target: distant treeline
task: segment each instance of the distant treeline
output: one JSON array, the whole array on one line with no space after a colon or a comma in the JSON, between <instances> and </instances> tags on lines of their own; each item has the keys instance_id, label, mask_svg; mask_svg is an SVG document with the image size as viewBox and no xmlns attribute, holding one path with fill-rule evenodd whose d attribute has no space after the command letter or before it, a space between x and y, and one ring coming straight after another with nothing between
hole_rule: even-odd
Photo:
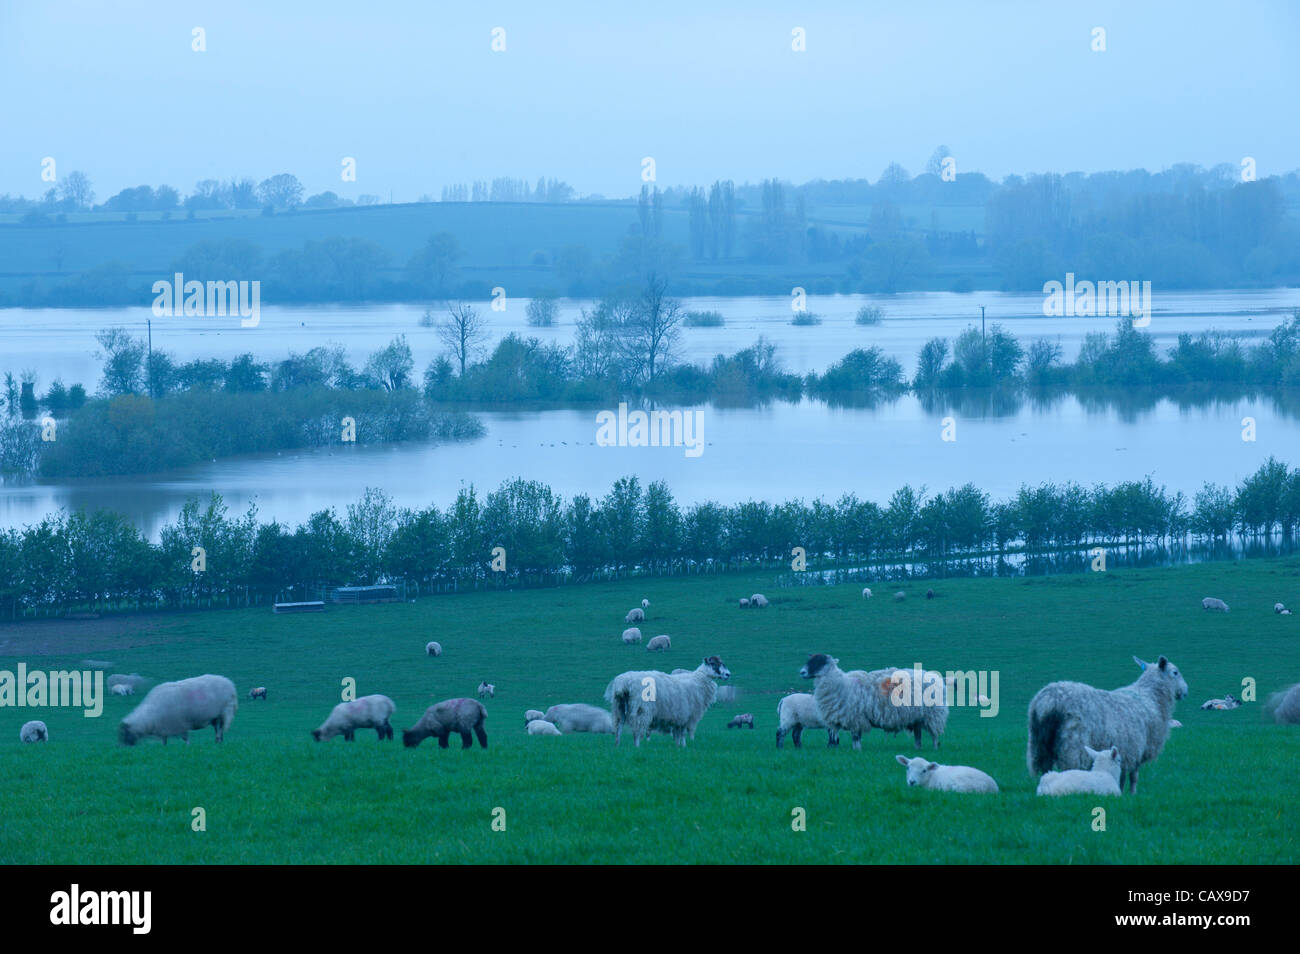
<instances>
[{"instance_id":1,"label":"distant treeline","mask_svg":"<svg viewBox=\"0 0 1300 954\"><path fill-rule=\"evenodd\" d=\"M793 547L804 547L810 568L889 559L940 559L976 553L1164 543L1192 537L1213 541L1232 535L1293 537L1300 528L1300 472L1271 458L1234 490L1208 484L1190 500L1145 480L1088 488L1073 483L1024 486L1014 498L998 503L970 484L927 497L924 488L901 487L884 506L847 494L835 501L678 505L662 481L642 487L637 477L621 478L600 500L581 493L567 502L542 483L515 478L482 498L471 485L447 508L397 509L383 492L371 489L342 515L320 510L297 528L258 521L254 510L233 519L216 494L205 507L192 499L152 545L121 515L104 511L50 515L36 525L0 533L0 613L11 615L57 607L179 606L200 603L245 604L331 585L403 581L419 590L450 583L542 584L584 579L605 572L667 573L789 561ZM495 573L490 566L493 547L505 547L506 570ZM196 548L202 548L201 570L196 568Z\"/></svg>"}]
</instances>

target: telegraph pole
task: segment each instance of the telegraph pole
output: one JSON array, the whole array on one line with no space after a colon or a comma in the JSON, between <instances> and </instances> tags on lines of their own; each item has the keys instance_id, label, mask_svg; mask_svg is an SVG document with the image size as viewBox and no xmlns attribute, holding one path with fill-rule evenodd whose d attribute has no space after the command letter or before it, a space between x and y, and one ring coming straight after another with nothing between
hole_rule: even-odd
<instances>
[{"instance_id":1,"label":"telegraph pole","mask_svg":"<svg viewBox=\"0 0 1300 954\"><path fill-rule=\"evenodd\" d=\"M147 375L150 399L155 398L152 377L152 355L151 332L151 319L147 318L148 346L147 369Z\"/></svg>"}]
</instances>

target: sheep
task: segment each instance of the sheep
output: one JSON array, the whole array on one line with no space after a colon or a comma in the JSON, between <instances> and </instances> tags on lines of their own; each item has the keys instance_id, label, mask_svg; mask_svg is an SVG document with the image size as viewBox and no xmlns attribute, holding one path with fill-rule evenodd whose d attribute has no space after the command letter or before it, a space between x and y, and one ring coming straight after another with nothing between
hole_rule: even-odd
<instances>
[{"instance_id":1,"label":"sheep","mask_svg":"<svg viewBox=\"0 0 1300 954\"><path fill-rule=\"evenodd\" d=\"M494 698L495 692L495 685L482 681L477 688L477 694L479 699L488 698Z\"/></svg>"},{"instance_id":2,"label":"sheep","mask_svg":"<svg viewBox=\"0 0 1300 954\"><path fill-rule=\"evenodd\" d=\"M671 638L667 635L659 635L649 640L647 644L647 651L667 651L671 649Z\"/></svg>"},{"instance_id":3,"label":"sheep","mask_svg":"<svg viewBox=\"0 0 1300 954\"><path fill-rule=\"evenodd\" d=\"M622 634L622 643L629 645L635 643L639 644L642 639L642 634L639 628L631 627L624 630Z\"/></svg>"},{"instance_id":4,"label":"sheep","mask_svg":"<svg viewBox=\"0 0 1300 954\"><path fill-rule=\"evenodd\" d=\"M545 719L545 715L542 711L529 709L524 713L525 726L532 721Z\"/></svg>"},{"instance_id":5,"label":"sheep","mask_svg":"<svg viewBox=\"0 0 1300 954\"><path fill-rule=\"evenodd\" d=\"M998 793L999 789L994 779L983 771L967 766L954 766L938 764L919 757L910 759L900 753L895 760L906 768L906 781L908 786L943 791L985 793Z\"/></svg>"},{"instance_id":6,"label":"sheep","mask_svg":"<svg viewBox=\"0 0 1300 954\"><path fill-rule=\"evenodd\" d=\"M748 713L735 715L727 724L727 728L734 728L747 727L754 730L754 718L752 714Z\"/></svg>"},{"instance_id":7,"label":"sheep","mask_svg":"<svg viewBox=\"0 0 1300 954\"><path fill-rule=\"evenodd\" d=\"M927 589L926 596L926 600L932 600L937 597L933 589Z\"/></svg>"},{"instance_id":8,"label":"sheep","mask_svg":"<svg viewBox=\"0 0 1300 954\"><path fill-rule=\"evenodd\" d=\"M778 722L776 745L778 749L782 748L784 735L790 734L795 747L800 749L802 730L814 728L828 730L828 747L838 745L838 731L827 726L821 715L814 696L808 693L794 693L782 697L777 706Z\"/></svg>"},{"instance_id":9,"label":"sheep","mask_svg":"<svg viewBox=\"0 0 1300 954\"><path fill-rule=\"evenodd\" d=\"M435 641L431 641L426 644L425 650L427 656L434 657L440 657L442 654L442 648L439 642Z\"/></svg>"},{"instance_id":10,"label":"sheep","mask_svg":"<svg viewBox=\"0 0 1300 954\"><path fill-rule=\"evenodd\" d=\"M928 671L921 673L920 701L913 699L919 688L911 685L911 671L891 667L870 672L858 671L845 672L839 669L837 660L824 654L813 654L801 670L801 677L815 679L814 697L828 727L850 731L854 750L861 749L860 737L875 726L893 734L905 730L912 730L917 750L921 747L922 731L929 731L935 749L939 748L948 716L946 688L942 674Z\"/></svg>"},{"instance_id":11,"label":"sheep","mask_svg":"<svg viewBox=\"0 0 1300 954\"><path fill-rule=\"evenodd\" d=\"M1300 683L1271 695L1265 705L1265 713L1278 724L1300 724Z\"/></svg>"},{"instance_id":12,"label":"sheep","mask_svg":"<svg viewBox=\"0 0 1300 954\"><path fill-rule=\"evenodd\" d=\"M560 704L551 706L542 717L547 721L553 723L565 734L583 732L598 734L613 734L615 729L612 714L608 711L597 706L580 704Z\"/></svg>"},{"instance_id":13,"label":"sheep","mask_svg":"<svg viewBox=\"0 0 1300 954\"><path fill-rule=\"evenodd\" d=\"M127 684L118 684L111 687L110 691L117 696L124 697L134 694L134 687Z\"/></svg>"},{"instance_id":14,"label":"sheep","mask_svg":"<svg viewBox=\"0 0 1300 954\"><path fill-rule=\"evenodd\" d=\"M417 747L423 740L432 736L438 739L440 748L448 748L448 738L453 731L461 735L463 749L472 748L471 732L475 733L482 748L487 749L487 737L484 725L487 713L481 702L467 698L455 698L437 703L428 707L418 722L403 733L404 745L409 748Z\"/></svg>"},{"instance_id":15,"label":"sheep","mask_svg":"<svg viewBox=\"0 0 1300 954\"><path fill-rule=\"evenodd\" d=\"M1050 771L1044 774L1040 780L1037 789L1037 795L1056 796L1074 794L1087 794L1117 796L1121 795L1120 781L1122 768L1119 748L1113 746L1107 750L1099 751L1085 745L1084 750L1091 760L1091 768L1087 771L1075 769L1060 772Z\"/></svg>"},{"instance_id":16,"label":"sheep","mask_svg":"<svg viewBox=\"0 0 1300 954\"><path fill-rule=\"evenodd\" d=\"M380 742L393 739L393 730L389 720L396 707L389 697L377 694L362 697L336 705L322 725L311 733L315 741L327 741L340 733L346 741L354 741L356 730L360 728L372 728L376 730Z\"/></svg>"},{"instance_id":17,"label":"sheep","mask_svg":"<svg viewBox=\"0 0 1300 954\"><path fill-rule=\"evenodd\" d=\"M1292 615L1292 611L1289 609L1283 609L1279 615L1285 616Z\"/></svg>"},{"instance_id":18,"label":"sheep","mask_svg":"<svg viewBox=\"0 0 1300 954\"><path fill-rule=\"evenodd\" d=\"M633 623L645 621L645 615L644 610L638 608L634 608L628 612L624 621L630 624Z\"/></svg>"},{"instance_id":19,"label":"sheep","mask_svg":"<svg viewBox=\"0 0 1300 954\"><path fill-rule=\"evenodd\" d=\"M750 600L747 598L739 598L739 608L748 608L750 605Z\"/></svg>"},{"instance_id":20,"label":"sheep","mask_svg":"<svg viewBox=\"0 0 1300 954\"><path fill-rule=\"evenodd\" d=\"M750 606L753 608L766 608L769 604L769 600L762 594L756 593L750 596Z\"/></svg>"},{"instance_id":21,"label":"sheep","mask_svg":"<svg viewBox=\"0 0 1300 954\"><path fill-rule=\"evenodd\" d=\"M250 700L255 700L260 699L265 701L268 697L267 687L256 687L249 690L249 694Z\"/></svg>"},{"instance_id":22,"label":"sheep","mask_svg":"<svg viewBox=\"0 0 1300 954\"><path fill-rule=\"evenodd\" d=\"M526 726L526 731L529 736L539 736L543 735L554 736L558 736L562 734L559 728L551 722L543 720L532 720Z\"/></svg>"},{"instance_id":23,"label":"sheep","mask_svg":"<svg viewBox=\"0 0 1300 954\"><path fill-rule=\"evenodd\" d=\"M35 743L48 741L48 730L46 725L43 721L37 720L32 720L23 724L20 730L20 741L23 743Z\"/></svg>"},{"instance_id":24,"label":"sheep","mask_svg":"<svg viewBox=\"0 0 1300 954\"><path fill-rule=\"evenodd\" d=\"M693 739L696 726L714 701L717 690L714 679L729 680L731 673L717 656L709 656L691 673L676 675L655 671L633 671L623 673L611 680L603 696L611 704L614 723L616 745L620 744L624 723L630 726L636 746L655 729L670 731L677 744L684 747L688 736Z\"/></svg>"},{"instance_id":25,"label":"sheep","mask_svg":"<svg viewBox=\"0 0 1300 954\"><path fill-rule=\"evenodd\" d=\"M650 600L642 598L644 599L641 602L641 607L643 611L649 609L650 605Z\"/></svg>"},{"instance_id":26,"label":"sheep","mask_svg":"<svg viewBox=\"0 0 1300 954\"><path fill-rule=\"evenodd\" d=\"M1218 611L1226 613L1230 611L1229 606L1222 600L1217 598L1207 597L1202 600L1202 606L1207 611Z\"/></svg>"},{"instance_id":27,"label":"sheep","mask_svg":"<svg viewBox=\"0 0 1300 954\"><path fill-rule=\"evenodd\" d=\"M1110 692L1075 682L1053 682L1039 691L1029 706L1027 761L1031 774L1054 769L1084 770L1091 764L1085 747L1095 745L1117 747L1121 757L1122 779L1127 778L1130 794L1136 793L1139 768L1159 756L1170 734L1169 720L1177 701L1187 696L1188 687L1179 670L1163 655L1154 663L1145 663L1134 657L1143 670L1135 682Z\"/></svg>"},{"instance_id":28,"label":"sheep","mask_svg":"<svg viewBox=\"0 0 1300 954\"><path fill-rule=\"evenodd\" d=\"M1241 702L1234 697L1230 693L1221 698L1217 698L1208 700L1201 705L1201 710L1231 710L1240 707Z\"/></svg>"},{"instance_id":29,"label":"sheep","mask_svg":"<svg viewBox=\"0 0 1300 954\"><path fill-rule=\"evenodd\" d=\"M216 742L222 742L237 710L237 690L228 677L206 674L173 682L164 682L153 688L119 724L119 739L125 745L132 746L142 738L159 737L165 745L169 737L178 736L188 745L188 732L210 725L214 727Z\"/></svg>"},{"instance_id":30,"label":"sheep","mask_svg":"<svg viewBox=\"0 0 1300 954\"><path fill-rule=\"evenodd\" d=\"M869 588L863 588L862 593L862 599L872 599L872 590Z\"/></svg>"},{"instance_id":31,"label":"sheep","mask_svg":"<svg viewBox=\"0 0 1300 954\"><path fill-rule=\"evenodd\" d=\"M893 598L895 602L900 602L906 599L906 595L905 591L900 590L895 593Z\"/></svg>"},{"instance_id":32,"label":"sheep","mask_svg":"<svg viewBox=\"0 0 1300 954\"><path fill-rule=\"evenodd\" d=\"M1274 610L1275 614L1281 614L1286 611L1286 607L1280 602L1274 604Z\"/></svg>"},{"instance_id":33,"label":"sheep","mask_svg":"<svg viewBox=\"0 0 1300 954\"><path fill-rule=\"evenodd\" d=\"M108 676L105 682L109 689L111 690L120 685L124 685L130 687L133 691L143 685L147 680L137 673L126 675L114 673Z\"/></svg>"}]
</instances>

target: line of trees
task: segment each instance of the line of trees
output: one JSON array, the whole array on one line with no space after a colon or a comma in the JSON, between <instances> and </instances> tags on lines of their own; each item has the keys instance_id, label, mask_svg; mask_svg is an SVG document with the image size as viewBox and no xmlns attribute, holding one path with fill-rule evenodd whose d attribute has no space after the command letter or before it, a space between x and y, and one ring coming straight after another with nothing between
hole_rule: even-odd
<instances>
[{"instance_id":1,"label":"line of trees","mask_svg":"<svg viewBox=\"0 0 1300 954\"><path fill-rule=\"evenodd\" d=\"M601 499L579 494L567 502L542 483L514 478L484 496L466 486L448 507L399 508L380 490L370 489L342 515L320 510L296 528L258 521L255 508L233 517L216 494L204 506L192 498L153 545L120 514L103 511L50 515L34 526L0 532L0 612L9 615L57 607L262 603L284 593L301 595L326 585L403 581L418 590L456 583L532 584L579 580L609 572L663 573L788 563L793 547L804 547L812 568L887 560L938 558L1021 549L1034 552L1096 546L1161 544L1192 538L1215 542L1231 536L1292 539L1300 529L1300 471L1271 458L1234 489L1208 484L1190 500L1145 480L1085 488L1075 483L1023 486L1015 497L998 503L970 484L928 496L925 487L902 486L883 506L848 493L837 500L678 504L663 481L643 487L636 476L620 478ZM495 546L506 548L506 571L489 568Z\"/></svg>"}]
</instances>

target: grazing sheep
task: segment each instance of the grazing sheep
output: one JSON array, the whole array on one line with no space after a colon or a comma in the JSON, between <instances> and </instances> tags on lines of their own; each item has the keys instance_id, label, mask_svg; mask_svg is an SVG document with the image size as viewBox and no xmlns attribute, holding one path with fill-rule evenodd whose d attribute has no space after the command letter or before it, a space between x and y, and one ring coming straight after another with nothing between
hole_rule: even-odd
<instances>
[{"instance_id":1,"label":"grazing sheep","mask_svg":"<svg viewBox=\"0 0 1300 954\"><path fill-rule=\"evenodd\" d=\"M404 731L403 738L405 747L417 747L425 738L436 737L441 748L448 748L448 737L453 732L460 733L463 749L471 749L473 742L471 731L476 735L482 748L487 748L487 737L484 725L487 713L483 705L475 699L457 698L440 702L428 707L418 722L410 729Z\"/></svg>"},{"instance_id":2,"label":"grazing sheep","mask_svg":"<svg viewBox=\"0 0 1300 954\"><path fill-rule=\"evenodd\" d=\"M631 627L624 630L622 634L622 640L624 644L640 643L642 639L642 634L639 628Z\"/></svg>"},{"instance_id":3,"label":"grazing sheep","mask_svg":"<svg viewBox=\"0 0 1300 954\"><path fill-rule=\"evenodd\" d=\"M727 724L726 728L741 727L748 727L754 730L754 718L752 714L748 713L735 715Z\"/></svg>"},{"instance_id":4,"label":"grazing sheep","mask_svg":"<svg viewBox=\"0 0 1300 954\"><path fill-rule=\"evenodd\" d=\"M477 694L479 699L488 698L494 698L495 692L495 685L482 681L477 688Z\"/></svg>"},{"instance_id":5,"label":"grazing sheep","mask_svg":"<svg viewBox=\"0 0 1300 954\"><path fill-rule=\"evenodd\" d=\"M1274 604L1274 610L1275 614L1282 614L1287 608L1280 602Z\"/></svg>"},{"instance_id":6,"label":"grazing sheep","mask_svg":"<svg viewBox=\"0 0 1300 954\"><path fill-rule=\"evenodd\" d=\"M650 601L647 599L643 599L641 602L641 606L643 611L648 609L650 606Z\"/></svg>"},{"instance_id":7,"label":"grazing sheep","mask_svg":"<svg viewBox=\"0 0 1300 954\"><path fill-rule=\"evenodd\" d=\"M862 599L872 599L872 590L869 588L863 588L862 593Z\"/></svg>"},{"instance_id":8,"label":"grazing sheep","mask_svg":"<svg viewBox=\"0 0 1300 954\"><path fill-rule=\"evenodd\" d=\"M124 697L135 694L133 686L126 684L119 684L111 687L110 691L117 696Z\"/></svg>"},{"instance_id":9,"label":"grazing sheep","mask_svg":"<svg viewBox=\"0 0 1300 954\"><path fill-rule=\"evenodd\" d=\"M442 655L442 648L439 642L435 641L431 641L426 644L426 655L433 657L438 657Z\"/></svg>"},{"instance_id":10,"label":"grazing sheep","mask_svg":"<svg viewBox=\"0 0 1300 954\"><path fill-rule=\"evenodd\" d=\"M894 601L899 602L903 601L906 597L906 592L899 590L894 595Z\"/></svg>"},{"instance_id":11,"label":"grazing sheep","mask_svg":"<svg viewBox=\"0 0 1300 954\"><path fill-rule=\"evenodd\" d=\"M1287 689L1271 695L1265 705L1265 714L1278 724L1300 724L1300 684L1291 686Z\"/></svg>"},{"instance_id":12,"label":"grazing sheep","mask_svg":"<svg viewBox=\"0 0 1300 954\"><path fill-rule=\"evenodd\" d=\"M749 605L753 608L766 608L769 604L768 599L762 594L758 593L751 595Z\"/></svg>"},{"instance_id":13,"label":"grazing sheep","mask_svg":"<svg viewBox=\"0 0 1300 954\"><path fill-rule=\"evenodd\" d=\"M997 793L999 789L994 779L984 772L973 767L941 765L919 757L910 759L900 753L895 759L906 768L906 781L909 786L927 788L935 790L958 792Z\"/></svg>"},{"instance_id":14,"label":"grazing sheep","mask_svg":"<svg viewBox=\"0 0 1300 954\"><path fill-rule=\"evenodd\" d=\"M671 641L669 635L658 635L649 640L647 644L647 651L667 651L671 649Z\"/></svg>"},{"instance_id":15,"label":"grazing sheep","mask_svg":"<svg viewBox=\"0 0 1300 954\"><path fill-rule=\"evenodd\" d=\"M936 595L933 589L927 589L926 595L926 599L929 600L935 599Z\"/></svg>"},{"instance_id":16,"label":"grazing sheep","mask_svg":"<svg viewBox=\"0 0 1300 954\"><path fill-rule=\"evenodd\" d=\"M625 622L630 623L642 622L645 621L645 614L643 610L639 608L634 608L628 612L625 618Z\"/></svg>"},{"instance_id":17,"label":"grazing sheep","mask_svg":"<svg viewBox=\"0 0 1300 954\"><path fill-rule=\"evenodd\" d=\"M337 704L320 727L310 733L318 741L327 741L340 733L346 741L354 741L356 730L360 728L374 728L377 732L379 741L393 738L393 730L389 720L396 707L389 697L379 694L373 694Z\"/></svg>"},{"instance_id":18,"label":"grazing sheep","mask_svg":"<svg viewBox=\"0 0 1300 954\"><path fill-rule=\"evenodd\" d=\"M525 721L525 726L532 721L545 719L545 715L542 711L529 709L531 710L526 710L524 717Z\"/></svg>"},{"instance_id":19,"label":"grazing sheep","mask_svg":"<svg viewBox=\"0 0 1300 954\"><path fill-rule=\"evenodd\" d=\"M783 697L778 702L777 711L779 724L776 739L777 749L782 748L784 736L790 733L794 747L800 748L802 731L806 729L820 729L824 728L828 730L828 747L838 745L838 733L836 729L828 727L822 717L814 696L808 693L794 693Z\"/></svg>"},{"instance_id":20,"label":"grazing sheep","mask_svg":"<svg viewBox=\"0 0 1300 954\"><path fill-rule=\"evenodd\" d=\"M840 670L836 659L824 654L813 654L801 670L801 677L815 679L814 696L827 726L850 731L854 750L861 749L860 737L875 726L893 734L905 730L912 730L917 750L921 747L922 731L930 732L935 750L939 747L948 716L946 688L942 674L929 671L922 672L919 703L913 699L917 689L911 685L911 670L888 668L868 672Z\"/></svg>"},{"instance_id":21,"label":"grazing sheep","mask_svg":"<svg viewBox=\"0 0 1300 954\"><path fill-rule=\"evenodd\" d=\"M48 741L48 730L46 725L43 721L37 720L32 720L23 724L20 730L20 741L23 743L31 743L44 742Z\"/></svg>"},{"instance_id":22,"label":"grazing sheep","mask_svg":"<svg viewBox=\"0 0 1300 954\"><path fill-rule=\"evenodd\" d=\"M268 696L267 687L257 687L250 690L249 694L250 700L257 700L255 699L267 700Z\"/></svg>"},{"instance_id":23,"label":"grazing sheep","mask_svg":"<svg viewBox=\"0 0 1300 954\"><path fill-rule=\"evenodd\" d=\"M146 737L159 737L165 745L170 736L179 736L188 745L188 732L210 725L214 727L217 743L223 741L224 733L230 726L237 708L237 692L233 683L223 676L207 674L201 676L158 684L119 724L119 741L129 746Z\"/></svg>"},{"instance_id":24,"label":"grazing sheep","mask_svg":"<svg viewBox=\"0 0 1300 954\"><path fill-rule=\"evenodd\" d=\"M1222 599L1207 597L1202 600L1202 605L1205 610L1210 611L1229 612L1229 607Z\"/></svg>"},{"instance_id":25,"label":"grazing sheep","mask_svg":"<svg viewBox=\"0 0 1300 954\"><path fill-rule=\"evenodd\" d=\"M586 704L558 704L550 707L542 717L547 721L553 723L565 734L583 732L598 734L612 734L614 730L613 718L610 712L602 708Z\"/></svg>"},{"instance_id":26,"label":"grazing sheep","mask_svg":"<svg viewBox=\"0 0 1300 954\"><path fill-rule=\"evenodd\" d=\"M528 735L535 736L558 736L562 734L560 729L551 722L543 720L532 720L526 726L526 731Z\"/></svg>"},{"instance_id":27,"label":"grazing sheep","mask_svg":"<svg viewBox=\"0 0 1300 954\"><path fill-rule=\"evenodd\" d=\"M621 734L624 723L630 725L636 747L653 730L669 730L679 746L685 746L688 736L693 739L696 726L715 699L717 688L713 680L730 678L730 672L717 655L705 658L697 669L688 674L672 675L656 671L630 671L616 676L607 686L604 696L611 704L617 745L621 744Z\"/></svg>"},{"instance_id":28,"label":"grazing sheep","mask_svg":"<svg viewBox=\"0 0 1300 954\"><path fill-rule=\"evenodd\" d=\"M1221 698L1217 698L1208 700L1201 705L1201 710L1231 710L1240 707L1241 702L1234 697L1230 693Z\"/></svg>"},{"instance_id":29,"label":"grazing sheep","mask_svg":"<svg viewBox=\"0 0 1300 954\"><path fill-rule=\"evenodd\" d=\"M1027 761L1031 774L1054 769L1084 769L1091 764L1087 746L1116 746L1121 757L1122 778L1127 778L1130 794L1135 793L1139 769L1159 756L1170 733L1169 721L1176 703L1187 695L1188 687L1177 667L1162 655L1155 664L1135 659L1143 669L1136 682L1109 692L1076 682L1053 682L1035 694L1029 708Z\"/></svg>"},{"instance_id":30,"label":"grazing sheep","mask_svg":"<svg viewBox=\"0 0 1300 954\"><path fill-rule=\"evenodd\" d=\"M748 608L750 605L750 600L747 598L740 598L739 603L739 608Z\"/></svg>"},{"instance_id":31,"label":"grazing sheep","mask_svg":"<svg viewBox=\"0 0 1300 954\"><path fill-rule=\"evenodd\" d=\"M1087 794L1121 796L1120 780L1122 768L1119 749L1115 747L1100 752L1085 745L1084 750L1091 760L1091 767L1088 771L1075 769L1060 772L1050 771L1044 774L1040 780L1037 789L1037 795L1056 796L1074 794Z\"/></svg>"}]
</instances>

